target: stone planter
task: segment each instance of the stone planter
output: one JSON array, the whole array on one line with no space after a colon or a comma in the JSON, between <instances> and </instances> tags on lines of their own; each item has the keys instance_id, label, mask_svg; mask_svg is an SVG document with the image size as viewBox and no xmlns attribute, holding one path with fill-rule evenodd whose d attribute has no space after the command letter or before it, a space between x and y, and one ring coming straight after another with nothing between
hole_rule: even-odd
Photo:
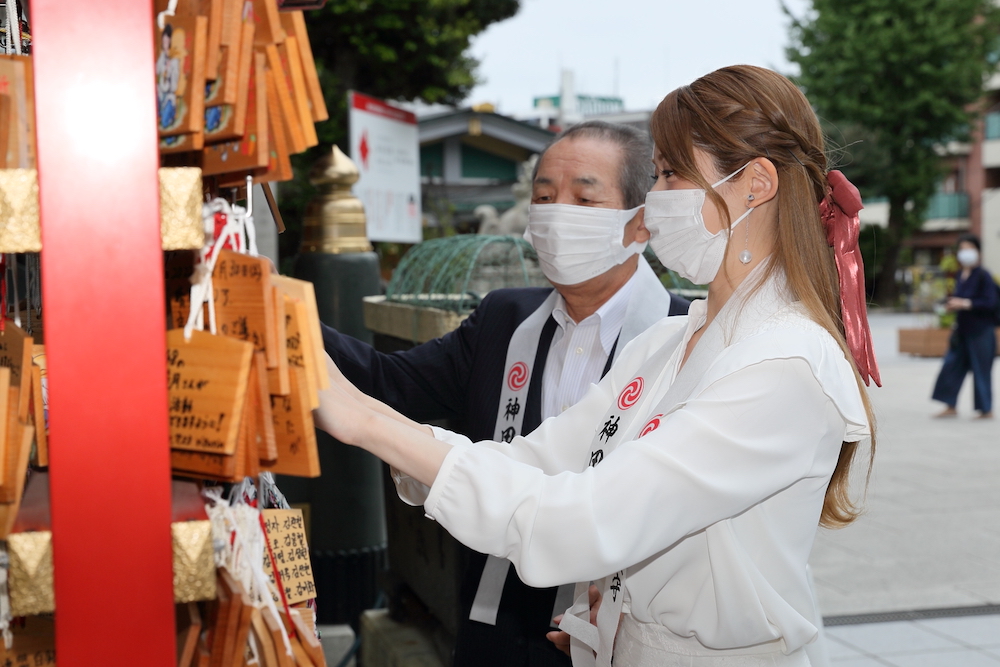
<instances>
[{"instance_id":1,"label":"stone planter","mask_svg":"<svg viewBox=\"0 0 1000 667\"><path fill-rule=\"evenodd\" d=\"M899 341L898 345L900 353L904 353L922 357L943 357L947 351L951 330L946 328L921 328L917 329L898 329ZM1000 329L997 330L998 352L1000 354Z\"/></svg>"}]
</instances>

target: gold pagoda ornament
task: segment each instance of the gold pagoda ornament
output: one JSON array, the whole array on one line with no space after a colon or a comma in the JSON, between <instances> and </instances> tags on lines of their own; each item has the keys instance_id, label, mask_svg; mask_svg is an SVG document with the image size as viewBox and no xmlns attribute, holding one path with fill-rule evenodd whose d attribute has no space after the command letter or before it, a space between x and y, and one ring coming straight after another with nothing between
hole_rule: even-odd
<instances>
[{"instance_id":1,"label":"gold pagoda ornament","mask_svg":"<svg viewBox=\"0 0 1000 667\"><path fill-rule=\"evenodd\" d=\"M340 254L372 251L372 247L366 235L366 218L363 203L352 193L352 186L358 181L360 174L354 162L334 144L331 152L316 162L310 174L310 181L320 192L307 206L304 219L301 253L323 253Z\"/></svg>"}]
</instances>

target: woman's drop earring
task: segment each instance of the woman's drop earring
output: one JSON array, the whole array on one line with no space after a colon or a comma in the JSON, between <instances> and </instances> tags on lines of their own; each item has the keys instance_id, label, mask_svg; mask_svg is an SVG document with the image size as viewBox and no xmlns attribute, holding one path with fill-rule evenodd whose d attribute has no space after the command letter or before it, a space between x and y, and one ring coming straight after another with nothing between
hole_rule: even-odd
<instances>
[{"instance_id":1,"label":"woman's drop earring","mask_svg":"<svg viewBox=\"0 0 1000 667\"><path fill-rule=\"evenodd\" d=\"M752 259L752 255L748 248L749 240L749 230L750 216L748 215L745 226L746 227L745 248L739 255L740 262L745 265L750 263ZM751 194L747 196L748 203L754 200L754 196Z\"/></svg>"}]
</instances>

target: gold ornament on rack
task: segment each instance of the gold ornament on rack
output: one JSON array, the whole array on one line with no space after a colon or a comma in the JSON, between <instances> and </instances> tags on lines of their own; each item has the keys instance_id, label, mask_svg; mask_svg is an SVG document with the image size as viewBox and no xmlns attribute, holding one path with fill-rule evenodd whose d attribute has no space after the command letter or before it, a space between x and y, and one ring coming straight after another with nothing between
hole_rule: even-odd
<instances>
[{"instance_id":1,"label":"gold ornament on rack","mask_svg":"<svg viewBox=\"0 0 1000 667\"><path fill-rule=\"evenodd\" d=\"M41 248L41 241L39 219L38 186L37 169L0 169L0 253L40 252Z\"/></svg>"},{"instance_id":2,"label":"gold ornament on rack","mask_svg":"<svg viewBox=\"0 0 1000 667\"><path fill-rule=\"evenodd\" d=\"M202 190L201 170L196 167L159 168L159 187L161 206L161 228L162 248L166 250L199 249L204 245L205 233L201 212ZM40 252L42 248L40 227L38 178L36 169L0 169L0 253Z\"/></svg>"},{"instance_id":3,"label":"gold ornament on rack","mask_svg":"<svg viewBox=\"0 0 1000 667\"><path fill-rule=\"evenodd\" d=\"M37 531L10 534L7 538L9 561L8 586L11 608L11 613L14 617L34 615L53 611L55 607L53 577L52 532L48 531Z\"/></svg>"},{"instance_id":4,"label":"gold ornament on rack","mask_svg":"<svg viewBox=\"0 0 1000 667\"><path fill-rule=\"evenodd\" d=\"M201 249L205 241L205 233L202 215L202 188L201 169L193 167L159 168L160 213L162 250Z\"/></svg>"}]
</instances>

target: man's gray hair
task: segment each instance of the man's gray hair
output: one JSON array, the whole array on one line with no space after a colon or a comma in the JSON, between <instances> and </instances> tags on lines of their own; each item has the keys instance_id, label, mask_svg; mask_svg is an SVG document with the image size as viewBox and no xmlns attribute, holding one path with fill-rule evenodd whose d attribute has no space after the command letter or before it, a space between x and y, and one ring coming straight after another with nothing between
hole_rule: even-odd
<instances>
[{"instance_id":1,"label":"man's gray hair","mask_svg":"<svg viewBox=\"0 0 1000 667\"><path fill-rule=\"evenodd\" d=\"M560 133L539 156L532 175L532 183L537 176L538 168L547 150L560 141L566 139L589 138L608 142L618 147L621 152L621 164L619 170L619 187L621 191L625 208L629 209L642 205L652 183L651 175L653 170L651 162L652 152L652 144L646 134L628 125L610 123L598 120L590 120L575 125Z\"/></svg>"}]
</instances>

